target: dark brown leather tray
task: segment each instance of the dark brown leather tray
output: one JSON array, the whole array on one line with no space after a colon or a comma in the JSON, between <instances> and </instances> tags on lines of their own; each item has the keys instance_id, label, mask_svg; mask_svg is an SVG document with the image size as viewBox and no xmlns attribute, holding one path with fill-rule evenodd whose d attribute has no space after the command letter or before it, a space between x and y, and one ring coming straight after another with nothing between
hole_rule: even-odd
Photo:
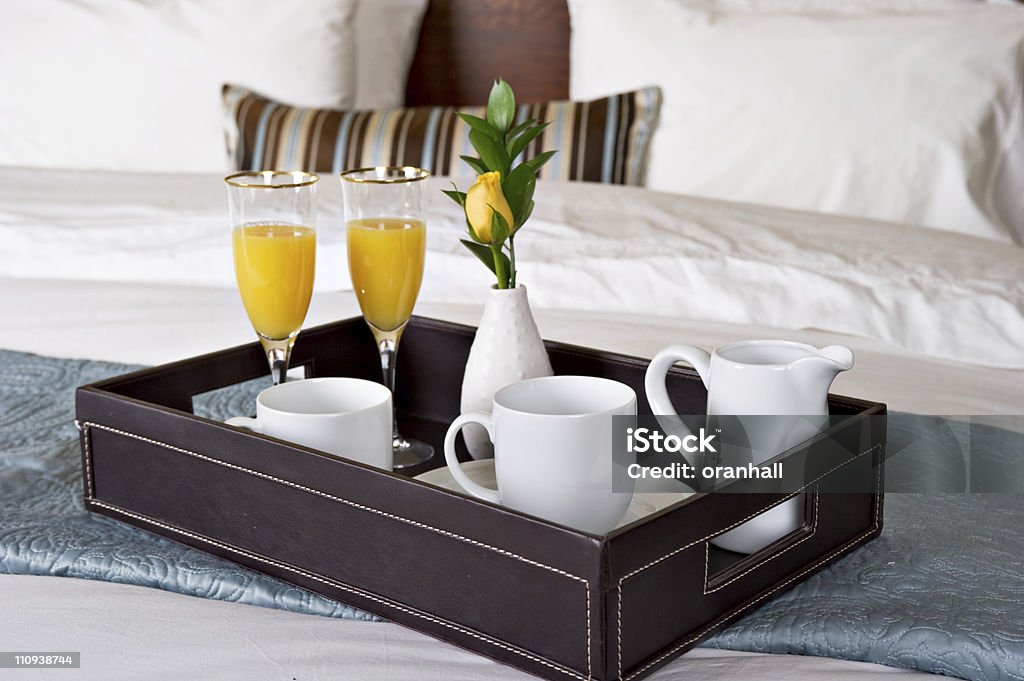
<instances>
[{"instance_id":1,"label":"dark brown leather tray","mask_svg":"<svg viewBox=\"0 0 1024 681\"><path fill-rule=\"evenodd\" d=\"M809 459L826 455L831 442L853 453L800 492L806 506L805 526L755 554L745 557L714 548L708 540L792 496L785 494L698 494L602 537L579 532L436 487L193 415L192 396L264 375L268 371L259 345L255 343L137 372L79 388L77 395L86 507L374 613L548 679L630 680L642 677L701 641L715 630L880 533L882 521L881 463L885 442L884 405L830 395L832 414L883 418L850 418L791 453ZM432 442L439 450L447 425L458 415L461 378L475 329L414 316L402 341L396 398L402 432ZM354 376L378 380L379 366L374 345L362 319L356 318L303 331L292 365L305 365L308 376ZM650 413L642 389L647 360L549 342L548 348L555 373L596 375L622 381L637 390L639 413ZM681 413L704 413L706 392L694 372L677 368L669 374L668 389ZM818 486L845 472L868 472L877 482L876 493L819 493ZM444 464L440 454L410 476Z\"/></svg>"}]
</instances>

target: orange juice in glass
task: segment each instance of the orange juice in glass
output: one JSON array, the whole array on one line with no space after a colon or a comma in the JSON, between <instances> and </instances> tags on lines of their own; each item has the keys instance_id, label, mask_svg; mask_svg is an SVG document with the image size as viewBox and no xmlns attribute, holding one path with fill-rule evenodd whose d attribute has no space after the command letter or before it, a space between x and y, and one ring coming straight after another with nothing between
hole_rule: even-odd
<instances>
[{"instance_id":1,"label":"orange juice in glass","mask_svg":"<svg viewBox=\"0 0 1024 681\"><path fill-rule=\"evenodd\" d=\"M424 221L414 218L355 218L347 223L348 259L352 282L363 314L368 324L382 332L394 331L404 325L410 317L421 285L425 255L426 231Z\"/></svg>"},{"instance_id":2,"label":"orange juice in glass","mask_svg":"<svg viewBox=\"0 0 1024 681\"><path fill-rule=\"evenodd\" d=\"M346 171L341 174L347 234L348 259L351 278L360 307L377 344L381 362L384 383L394 394L396 354L403 331L412 313L422 281L426 246L426 231L423 206L423 180L430 176L425 170L412 167L377 167ZM393 418L394 469L407 469L431 459L434 452L432 445L401 435Z\"/></svg>"},{"instance_id":3,"label":"orange juice in glass","mask_svg":"<svg viewBox=\"0 0 1024 681\"><path fill-rule=\"evenodd\" d=\"M256 332L262 339L277 340L292 338L298 334L306 315L313 289L316 247L316 233L311 227L297 225L270 224L257 223L234 227L232 238L236 279L247 314Z\"/></svg>"},{"instance_id":4,"label":"orange juice in glass","mask_svg":"<svg viewBox=\"0 0 1024 681\"><path fill-rule=\"evenodd\" d=\"M319 178L315 175L299 171L245 171L226 177L232 228L232 246L236 279L245 310L266 354L275 385L285 380L292 348L306 316L313 289L316 253L315 206L315 185Z\"/></svg>"}]
</instances>

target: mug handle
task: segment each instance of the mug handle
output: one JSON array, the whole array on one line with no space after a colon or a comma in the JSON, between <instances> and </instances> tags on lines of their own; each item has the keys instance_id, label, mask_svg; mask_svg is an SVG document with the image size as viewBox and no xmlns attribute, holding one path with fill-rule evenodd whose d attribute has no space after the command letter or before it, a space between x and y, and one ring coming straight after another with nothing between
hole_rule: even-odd
<instances>
[{"instance_id":1,"label":"mug handle","mask_svg":"<svg viewBox=\"0 0 1024 681\"><path fill-rule=\"evenodd\" d=\"M711 355L703 349L687 345L673 345L659 352L649 364L645 377L645 392L654 414L665 415L675 414L675 410L668 395L665 383L667 374L670 368L678 362L683 361L690 363L700 376L705 388L709 388L710 368Z\"/></svg>"},{"instance_id":2,"label":"mug handle","mask_svg":"<svg viewBox=\"0 0 1024 681\"><path fill-rule=\"evenodd\" d=\"M243 416L230 417L224 422L228 425L244 428L259 433L263 432L257 419Z\"/></svg>"},{"instance_id":3,"label":"mug handle","mask_svg":"<svg viewBox=\"0 0 1024 681\"><path fill-rule=\"evenodd\" d=\"M484 487L472 481L461 468L455 452L455 443L456 437L461 428L470 423L479 424L485 428L492 442L495 442L492 416L484 412L468 412L456 418L447 431L444 443L444 454L449 469L457 484L473 496L496 504L500 503L498 491Z\"/></svg>"}]
</instances>

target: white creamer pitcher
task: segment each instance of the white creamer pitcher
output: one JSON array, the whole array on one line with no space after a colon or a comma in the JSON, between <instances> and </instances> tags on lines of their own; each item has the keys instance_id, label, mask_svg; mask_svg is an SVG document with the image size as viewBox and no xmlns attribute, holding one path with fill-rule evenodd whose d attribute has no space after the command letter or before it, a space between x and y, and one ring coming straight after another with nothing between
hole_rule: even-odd
<instances>
[{"instance_id":1,"label":"white creamer pitcher","mask_svg":"<svg viewBox=\"0 0 1024 681\"><path fill-rule=\"evenodd\" d=\"M677 362L686 361L694 367L708 391L707 412L708 416L772 416L793 418L749 419L744 424L750 447L748 454L756 466L809 438L827 424L829 388L838 373L854 367L853 353L843 346L830 346L819 349L805 343L771 340L738 342L718 347L711 354L699 348L685 345L670 346L657 354L646 371L645 390L654 415L671 415L676 413L667 392L665 381L668 370ZM803 507L799 498L793 498L713 540L717 546L742 553L752 553L797 529L803 522ZM686 429L679 420L673 422L673 429Z\"/></svg>"}]
</instances>

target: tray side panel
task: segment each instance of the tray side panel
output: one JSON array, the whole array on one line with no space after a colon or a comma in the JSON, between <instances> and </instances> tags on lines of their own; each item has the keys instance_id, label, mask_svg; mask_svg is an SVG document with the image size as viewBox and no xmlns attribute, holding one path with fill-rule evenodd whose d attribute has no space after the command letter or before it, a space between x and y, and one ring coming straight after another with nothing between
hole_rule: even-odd
<instances>
[{"instance_id":1,"label":"tray side panel","mask_svg":"<svg viewBox=\"0 0 1024 681\"><path fill-rule=\"evenodd\" d=\"M143 519L139 515L92 502L89 506L89 510L121 521L221 557L241 565L377 615L468 650L551 681L584 680L588 679L585 673L574 670L498 639L436 616L324 576L309 572L288 564L277 562L193 533L183 534L180 529Z\"/></svg>"},{"instance_id":2,"label":"tray side panel","mask_svg":"<svg viewBox=\"0 0 1024 681\"><path fill-rule=\"evenodd\" d=\"M668 513L611 542L613 579L608 598L610 641L607 659L610 677L630 680L647 675L761 602L794 585L880 533L882 525L882 494L885 435L883 419L852 419L832 440L824 439L804 452L800 465L808 467L812 483L801 497L805 503L805 525L794 533L721 571L737 556L710 545L711 538L791 497L786 494L705 494L693 500L687 513ZM842 493L845 476L872 480L876 493Z\"/></svg>"},{"instance_id":3,"label":"tray side panel","mask_svg":"<svg viewBox=\"0 0 1024 681\"><path fill-rule=\"evenodd\" d=\"M131 402L110 405L110 395L79 394L79 417L82 421L88 507L252 567L548 678L582 678L591 677L600 646L600 633L592 626L600 605L600 540L548 525L389 474L175 414L162 413ZM185 442L228 443L232 456L213 445L199 453ZM204 428L219 431L224 439L202 437ZM98 420L104 416L118 425L108 427ZM509 541L493 542L500 535Z\"/></svg>"}]
</instances>

